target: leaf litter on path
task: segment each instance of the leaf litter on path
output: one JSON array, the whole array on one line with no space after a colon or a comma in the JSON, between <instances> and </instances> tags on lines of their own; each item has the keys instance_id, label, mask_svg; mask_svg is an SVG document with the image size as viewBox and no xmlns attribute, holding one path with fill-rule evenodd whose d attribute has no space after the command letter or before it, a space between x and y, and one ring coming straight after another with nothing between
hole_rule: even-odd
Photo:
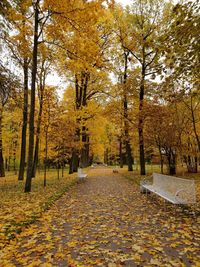
<instances>
[{"instance_id":1,"label":"leaf litter on path","mask_svg":"<svg viewBox=\"0 0 200 267\"><path fill-rule=\"evenodd\" d=\"M186 214L179 210L175 215L173 211L173 206L168 205L166 211L163 208L163 203L157 198L148 198L144 195L140 194L138 185L131 183L119 174L113 174L110 169L90 170L89 176L86 181L69 190L50 210L46 211L40 219L17 236L17 240L13 241L4 249L1 252L0 266L66 266L106 266L110 267L123 266L199 266L200 258L200 227L198 221L190 214Z\"/></svg>"}]
</instances>

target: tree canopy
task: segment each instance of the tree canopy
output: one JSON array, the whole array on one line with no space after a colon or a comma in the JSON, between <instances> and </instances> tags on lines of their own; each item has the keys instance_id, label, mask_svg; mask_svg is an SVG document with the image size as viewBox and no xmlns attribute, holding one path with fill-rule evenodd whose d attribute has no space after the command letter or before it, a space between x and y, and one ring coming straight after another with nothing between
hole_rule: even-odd
<instances>
[{"instance_id":1,"label":"tree canopy","mask_svg":"<svg viewBox=\"0 0 200 267\"><path fill-rule=\"evenodd\" d=\"M70 173L76 172L79 167L87 167L96 162L102 162L113 165L118 164L128 164L128 170L132 171L132 166L139 162L141 175L145 174L145 164L156 161L161 164L161 171L163 171L163 164L167 164L169 173L175 174L177 164L185 164L189 171L197 171L200 148L199 81L200 44L199 35L199 0L181 2L174 5L170 2L153 0L132 0L129 6L124 7L114 1L81 1L22 0L18 1L0 1L0 19L3 26L0 31L2 60L0 67L0 99L1 103L0 146L0 175L5 176L5 169L9 169L6 163L11 156L8 140L11 135L8 125L13 125L13 117L17 126L15 153L19 167L19 180L23 180L27 168L25 192L31 191L31 182L39 165L45 168L53 166L59 169L68 164ZM60 95L60 83L52 85L49 81L53 75L63 78L64 95ZM7 116L11 112L14 117Z\"/></svg>"}]
</instances>

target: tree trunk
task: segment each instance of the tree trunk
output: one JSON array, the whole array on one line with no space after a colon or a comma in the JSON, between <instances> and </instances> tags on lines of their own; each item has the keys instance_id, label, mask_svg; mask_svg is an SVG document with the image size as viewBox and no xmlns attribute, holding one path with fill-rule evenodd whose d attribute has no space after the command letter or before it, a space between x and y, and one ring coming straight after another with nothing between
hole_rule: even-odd
<instances>
[{"instance_id":1,"label":"tree trunk","mask_svg":"<svg viewBox=\"0 0 200 267\"><path fill-rule=\"evenodd\" d=\"M60 172L59 169L60 171L60 166L58 162L57 165L57 177L59 181L60 176Z\"/></svg>"},{"instance_id":2,"label":"tree trunk","mask_svg":"<svg viewBox=\"0 0 200 267\"><path fill-rule=\"evenodd\" d=\"M77 172L78 168L78 162L79 164L78 159L78 155L76 149L73 149L72 154L70 161L69 168L69 174L72 174L73 172Z\"/></svg>"},{"instance_id":3,"label":"tree trunk","mask_svg":"<svg viewBox=\"0 0 200 267\"><path fill-rule=\"evenodd\" d=\"M145 167L145 162L144 145L143 127L143 109L144 91L145 73L145 68L143 63L142 68L142 75L140 87L139 107L139 121L138 128L139 138L139 142L140 160L140 173L141 175L145 175L146 174Z\"/></svg>"},{"instance_id":4,"label":"tree trunk","mask_svg":"<svg viewBox=\"0 0 200 267\"><path fill-rule=\"evenodd\" d=\"M123 86L123 99L124 117L124 130L125 140L126 156L128 168L128 171L133 171L132 164L132 157L131 150L129 133L128 116L128 108L127 91L127 76L128 62L128 58L129 52L124 52L124 69Z\"/></svg>"},{"instance_id":5,"label":"tree trunk","mask_svg":"<svg viewBox=\"0 0 200 267\"><path fill-rule=\"evenodd\" d=\"M79 152L75 151L73 159L73 172L77 172L78 170L79 162L79 158L78 153Z\"/></svg>"},{"instance_id":6,"label":"tree trunk","mask_svg":"<svg viewBox=\"0 0 200 267\"><path fill-rule=\"evenodd\" d=\"M62 166L62 179L64 176L64 168L65 166L63 161Z\"/></svg>"},{"instance_id":7,"label":"tree trunk","mask_svg":"<svg viewBox=\"0 0 200 267\"><path fill-rule=\"evenodd\" d=\"M160 145L158 146L160 158L160 164L161 172L163 175L163 155L162 154Z\"/></svg>"},{"instance_id":8,"label":"tree trunk","mask_svg":"<svg viewBox=\"0 0 200 267\"><path fill-rule=\"evenodd\" d=\"M200 140L197 132L196 125L195 116L193 107L192 98L191 96L191 106L192 120L193 128L197 143L198 149L199 153L200 151Z\"/></svg>"},{"instance_id":9,"label":"tree trunk","mask_svg":"<svg viewBox=\"0 0 200 267\"><path fill-rule=\"evenodd\" d=\"M5 169L8 170L8 158L6 156L5 161Z\"/></svg>"},{"instance_id":10,"label":"tree trunk","mask_svg":"<svg viewBox=\"0 0 200 267\"><path fill-rule=\"evenodd\" d=\"M119 143L119 152L120 164L120 168L123 168L123 160L122 147L122 138L120 138Z\"/></svg>"},{"instance_id":11,"label":"tree trunk","mask_svg":"<svg viewBox=\"0 0 200 267\"><path fill-rule=\"evenodd\" d=\"M167 158L168 158L168 162L169 174L172 175L176 174L176 156L173 150L171 149L169 149L169 152Z\"/></svg>"},{"instance_id":12,"label":"tree trunk","mask_svg":"<svg viewBox=\"0 0 200 267\"><path fill-rule=\"evenodd\" d=\"M80 167L83 168L88 167L89 165L89 138L86 132L86 128L84 125L82 128L82 136L83 148L81 149L80 162Z\"/></svg>"},{"instance_id":13,"label":"tree trunk","mask_svg":"<svg viewBox=\"0 0 200 267\"><path fill-rule=\"evenodd\" d=\"M106 150L104 152L104 163L107 164L108 164L108 148L106 148Z\"/></svg>"},{"instance_id":14,"label":"tree trunk","mask_svg":"<svg viewBox=\"0 0 200 267\"><path fill-rule=\"evenodd\" d=\"M3 109L4 108L0 107L0 177L5 177L4 161L3 156L3 149L2 134L2 121L3 113Z\"/></svg>"},{"instance_id":15,"label":"tree trunk","mask_svg":"<svg viewBox=\"0 0 200 267\"><path fill-rule=\"evenodd\" d=\"M28 63L26 58L24 61L24 97L23 114L23 118L22 133L21 146L20 165L19 169L18 180L22 180L24 179L24 175L26 156L26 137L27 127L28 109Z\"/></svg>"},{"instance_id":16,"label":"tree trunk","mask_svg":"<svg viewBox=\"0 0 200 267\"><path fill-rule=\"evenodd\" d=\"M196 155L195 157L191 157L190 155L186 157L185 156L186 166L187 164L187 169L189 173L197 173L198 170L197 165L198 161Z\"/></svg>"},{"instance_id":17,"label":"tree trunk","mask_svg":"<svg viewBox=\"0 0 200 267\"><path fill-rule=\"evenodd\" d=\"M44 187L46 187L46 179L47 181L46 177L47 175L46 174L47 170L46 172L47 168L47 164L48 156L48 128L47 126L45 133L45 160L44 164L45 162L44 169Z\"/></svg>"},{"instance_id":18,"label":"tree trunk","mask_svg":"<svg viewBox=\"0 0 200 267\"><path fill-rule=\"evenodd\" d=\"M36 173L36 170L38 162L39 147L40 133L40 129L42 117L43 105L43 90L42 88L41 95L39 110L38 119L36 134L36 141L35 146L34 157L32 173L32 177L35 177Z\"/></svg>"},{"instance_id":19,"label":"tree trunk","mask_svg":"<svg viewBox=\"0 0 200 267\"><path fill-rule=\"evenodd\" d=\"M41 92L37 95L39 95L39 110L37 126L36 135L36 142L35 146L34 157L32 173L32 177L35 177L36 173L36 171L38 163L39 145L40 135L40 128L42 119L43 107L44 94L45 88L46 73L45 64L45 60L43 60L40 72L39 80L39 92Z\"/></svg>"},{"instance_id":20,"label":"tree trunk","mask_svg":"<svg viewBox=\"0 0 200 267\"><path fill-rule=\"evenodd\" d=\"M33 52L32 71L32 75L31 94L30 115L29 124L29 144L28 157L27 174L25 186L25 192L29 192L31 191L32 173L33 162L34 142L34 125L35 105L35 94L36 84L37 64L38 44L38 36L39 16L39 0L35 3L35 13L34 24L35 22L34 31L34 41Z\"/></svg>"}]
</instances>

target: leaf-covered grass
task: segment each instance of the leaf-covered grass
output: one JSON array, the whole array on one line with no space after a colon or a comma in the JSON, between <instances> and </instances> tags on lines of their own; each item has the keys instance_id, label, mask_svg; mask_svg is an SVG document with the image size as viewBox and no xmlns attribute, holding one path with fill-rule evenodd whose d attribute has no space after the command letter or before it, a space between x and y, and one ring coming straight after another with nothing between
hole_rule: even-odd
<instances>
[{"instance_id":1,"label":"leaf-covered grass","mask_svg":"<svg viewBox=\"0 0 200 267\"><path fill-rule=\"evenodd\" d=\"M190 179L195 180L196 197L197 203L195 206L196 214L196 216L200 216L200 173L189 173L184 169L180 166L179 165L176 176L182 178L186 179ZM140 186L140 182L144 180L148 180L148 181L152 182L152 166L147 166L146 169L146 175L140 175L138 169L136 169L132 172L128 172L127 169L124 168L119 171L121 175L130 181L135 184L139 187ZM153 166L154 172L160 173L159 167L160 166L157 165ZM167 172L164 168L164 174L167 174Z\"/></svg>"},{"instance_id":2,"label":"leaf-covered grass","mask_svg":"<svg viewBox=\"0 0 200 267\"><path fill-rule=\"evenodd\" d=\"M64 266L89 266L100 267L104 266L113 267L136 266L198 266L200 258L199 253L199 237L200 229L199 218L187 211L183 212L178 208L175 213L173 205L167 205L164 209L164 204L162 200L156 197L148 197L140 192L138 184L141 176L135 173L129 173L126 168L119 169L118 173L113 173L112 169L103 167L90 170L86 182L72 188L46 212L41 216L39 220L26 229L14 240L2 250L0 262L0 266L21 266L28 267L39 266L43 267ZM134 178L132 183L121 175Z\"/></svg>"},{"instance_id":3,"label":"leaf-covered grass","mask_svg":"<svg viewBox=\"0 0 200 267\"><path fill-rule=\"evenodd\" d=\"M66 174L58 179L56 171L47 172L47 185L44 189L43 182L43 173L41 172L34 178L32 180L32 193L24 193L24 181L19 182L16 175L8 173L5 178L0 178L0 200L1 198L0 207L0 249L6 245L9 241L9 240L14 238L16 234L21 232L24 227L34 222L38 218L39 218L42 212L46 210L58 199L67 191L70 186L74 185L77 181L76 174L70 175Z\"/></svg>"}]
</instances>

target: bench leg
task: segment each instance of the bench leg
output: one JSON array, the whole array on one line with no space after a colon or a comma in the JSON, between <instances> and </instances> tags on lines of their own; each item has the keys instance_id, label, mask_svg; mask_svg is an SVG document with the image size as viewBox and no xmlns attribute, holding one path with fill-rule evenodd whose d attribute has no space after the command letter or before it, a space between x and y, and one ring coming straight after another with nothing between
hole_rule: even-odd
<instances>
[{"instance_id":1,"label":"bench leg","mask_svg":"<svg viewBox=\"0 0 200 267\"><path fill-rule=\"evenodd\" d=\"M174 204L175 208L174 206L174 216L177 217L177 206L178 205Z\"/></svg>"},{"instance_id":2,"label":"bench leg","mask_svg":"<svg viewBox=\"0 0 200 267\"><path fill-rule=\"evenodd\" d=\"M166 213L166 200L164 198L164 210Z\"/></svg>"}]
</instances>

